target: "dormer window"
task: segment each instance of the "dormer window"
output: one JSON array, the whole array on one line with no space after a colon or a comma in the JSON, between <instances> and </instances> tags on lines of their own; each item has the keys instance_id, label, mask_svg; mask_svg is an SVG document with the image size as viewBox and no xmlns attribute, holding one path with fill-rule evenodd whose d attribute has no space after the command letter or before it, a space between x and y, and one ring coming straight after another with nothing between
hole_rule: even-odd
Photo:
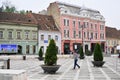
<instances>
[{"instance_id":1,"label":"dormer window","mask_svg":"<svg viewBox=\"0 0 120 80\"><path fill-rule=\"evenodd\" d=\"M28 20L28 22L31 22L31 20Z\"/></svg>"}]
</instances>

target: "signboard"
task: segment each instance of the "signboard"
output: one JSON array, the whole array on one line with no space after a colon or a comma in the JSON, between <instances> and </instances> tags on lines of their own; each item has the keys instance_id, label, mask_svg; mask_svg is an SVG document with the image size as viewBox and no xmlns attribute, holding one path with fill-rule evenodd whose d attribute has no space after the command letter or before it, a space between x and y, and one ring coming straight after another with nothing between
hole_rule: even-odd
<instances>
[{"instance_id":1,"label":"signboard","mask_svg":"<svg viewBox=\"0 0 120 80\"><path fill-rule=\"evenodd\" d=\"M44 43L48 43L48 40L44 40Z\"/></svg>"},{"instance_id":2,"label":"signboard","mask_svg":"<svg viewBox=\"0 0 120 80\"><path fill-rule=\"evenodd\" d=\"M17 53L18 51L18 46L15 44L0 44L0 53Z\"/></svg>"}]
</instances>

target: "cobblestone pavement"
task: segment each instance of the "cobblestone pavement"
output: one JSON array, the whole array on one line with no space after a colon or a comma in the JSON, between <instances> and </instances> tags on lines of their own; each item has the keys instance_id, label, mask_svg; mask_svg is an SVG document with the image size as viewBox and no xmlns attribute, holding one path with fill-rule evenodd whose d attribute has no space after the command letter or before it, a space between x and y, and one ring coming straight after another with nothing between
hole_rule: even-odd
<instances>
[{"instance_id":1,"label":"cobblestone pavement","mask_svg":"<svg viewBox=\"0 0 120 80\"><path fill-rule=\"evenodd\" d=\"M112 56L110 57L105 57L104 59L105 63L103 67L101 68L93 67L93 64L90 62L94 59L91 57L85 57L85 59L83 60L79 60L78 62L81 67L79 68L81 69L75 68L77 69L73 70L73 59L69 57L66 57L58 58L58 64L62 65L61 66L60 69L55 73L57 74L48 74L44 73L41 67L39 66L41 65L45 62L41 61L36 60L38 59L29 59L25 60L19 59L11 60L11 69L20 69L24 70L23 69L27 71L28 80L120 80L120 59L117 58L117 56Z\"/></svg>"}]
</instances>

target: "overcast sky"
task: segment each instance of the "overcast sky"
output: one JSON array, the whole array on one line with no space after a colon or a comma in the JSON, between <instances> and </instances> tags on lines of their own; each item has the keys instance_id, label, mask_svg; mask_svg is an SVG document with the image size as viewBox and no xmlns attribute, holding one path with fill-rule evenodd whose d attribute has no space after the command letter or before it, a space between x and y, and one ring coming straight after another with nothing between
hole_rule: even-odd
<instances>
[{"instance_id":1,"label":"overcast sky","mask_svg":"<svg viewBox=\"0 0 120 80\"><path fill-rule=\"evenodd\" d=\"M42 10L45 9L45 11L51 2L60 1L71 4L79 6L83 6L84 4L84 6L92 9L96 9L96 10L100 11L100 12L105 18L106 22L106 26L113 27L117 27L115 28L120 29L120 0L8 0L9 1L18 9L16 10L31 10L36 13L37 13ZM2 3L4 1L7 1L5 0L0 0L0 7Z\"/></svg>"}]
</instances>

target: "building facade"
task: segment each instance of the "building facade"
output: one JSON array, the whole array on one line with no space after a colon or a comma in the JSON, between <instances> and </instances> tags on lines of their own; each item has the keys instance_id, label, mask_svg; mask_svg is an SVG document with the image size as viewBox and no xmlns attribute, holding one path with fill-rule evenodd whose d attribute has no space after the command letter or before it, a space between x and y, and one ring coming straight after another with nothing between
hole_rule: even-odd
<instances>
[{"instance_id":1,"label":"building facade","mask_svg":"<svg viewBox=\"0 0 120 80\"><path fill-rule=\"evenodd\" d=\"M52 15L55 20L56 24L59 26L62 36L61 35L62 40L61 45L61 50L64 54L68 54L70 50L78 50L80 46L83 46L84 53L87 50L89 50L93 52L94 48L96 43L100 43L102 47L102 51L105 52L106 35L105 34L105 20L103 16L101 15L99 11L87 8L83 6L83 7L78 6L69 4L67 3L57 2L53 2L52 4L51 2L47 10L48 15Z\"/></svg>"},{"instance_id":2,"label":"building facade","mask_svg":"<svg viewBox=\"0 0 120 80\"><path fill-rule=\"evenodd\" d=\"M10 45L14 44L18 46L18 49L17 54L37 54L37 46L38 48L37 44L38 42L37 35L38 37L37 32L37 26L35 22L32 18L27 15L20 14L14 13L12 13L0 12L0 44L3 44ZM1 53L6 53L12 54L8 52L7 51L7 49L6 52L4 51Z\"/></svg>"},{"instance_id":3,"label":"building facade","mask_svg":"<svg viewBox=\"0 0 120 80\"><path fill-rule=\"evenodd\" d=\"M116 48L119 44L120 46L120 31L115 28L110 27L106 26L106 53L111 53L112 54L117 53L117 50Z\"/></svg>"},{"instance_id":4,"label":"building facade","mask_svg":"<svg viewBox=\"0 0 120 80\"><path fill-rule=\"evenodd\" d=\"M58 50L58 54L61 54L61 34L56 24L55 23L55 22L52 16L37 14L31 13L31 17L32 16L35 18L38 25L38 48L39 50L41 46L44 54L46 53L47 46L49 45L49 43L50 39L54 39Z\"/></svg>"}]
</instances>

